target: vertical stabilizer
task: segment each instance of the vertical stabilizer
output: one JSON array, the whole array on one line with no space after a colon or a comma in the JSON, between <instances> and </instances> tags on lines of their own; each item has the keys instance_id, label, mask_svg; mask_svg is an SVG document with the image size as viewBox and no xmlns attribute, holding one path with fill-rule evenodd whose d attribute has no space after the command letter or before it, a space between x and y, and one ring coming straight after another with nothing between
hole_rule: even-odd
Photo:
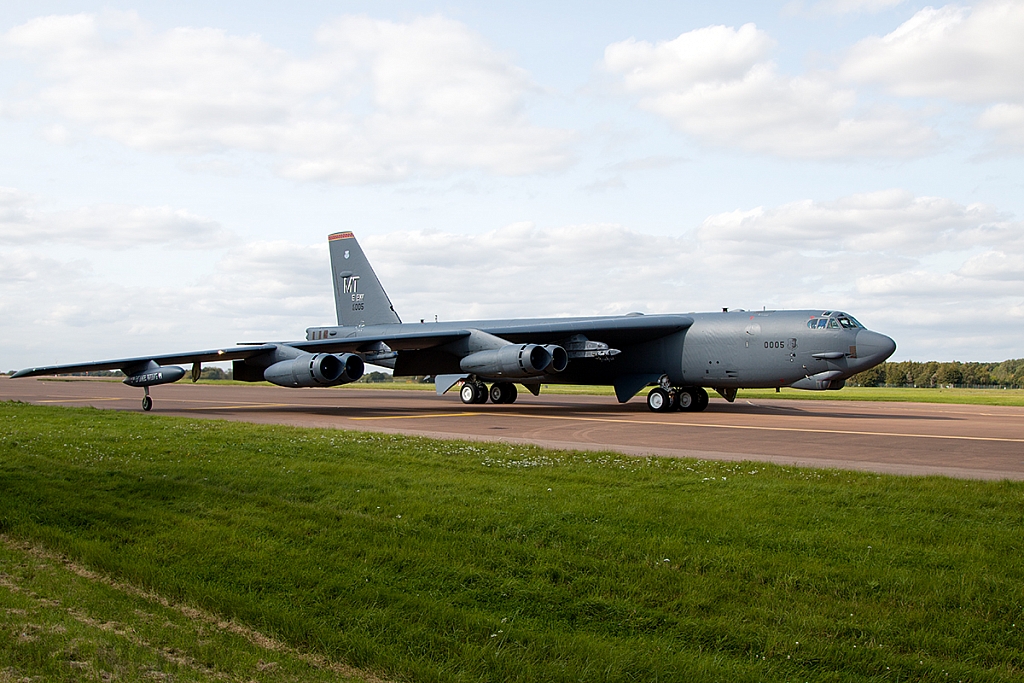
<instances>
[{"instance_id":1,"label":"vertical stabilizer","mask_svg":"<svg viewBox=\"0 0 1024 683\"><path fill-rule=\"evenodd\" d=\"M332 271L332 276L339 325L346 326L389 324L401 322L390 301L352 232L340 232L328 236Z\"/></svg>"}]
</instances>

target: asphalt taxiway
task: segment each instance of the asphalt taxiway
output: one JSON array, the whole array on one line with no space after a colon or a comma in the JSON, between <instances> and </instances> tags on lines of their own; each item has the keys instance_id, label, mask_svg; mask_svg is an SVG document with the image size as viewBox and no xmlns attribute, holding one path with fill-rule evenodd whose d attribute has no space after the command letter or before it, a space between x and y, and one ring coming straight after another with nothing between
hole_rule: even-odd
<instances>
[{"instance_id":1,"label":"asphalt taxiway","mask_svg":"<svg viewBox=\"0 0 1024 683\"><path fill-rule=\"evenodd\" d=\"M421 435L430 437L527 443L554 448L615 451L629 454L731 460L746 460L914 475L935 474L963 478L1024 480L1024 407L810 400L739 399L731 405L715 397L704 413L651 413L641 396L622 406L609 396L528 395L524 391L513 405L463 405L454 391L440 398L430 391L345 387L333 389L290 389L262 386L188 384L182 382L153 388L154 408L151 414ZM55 378L10 380L0 378L0 400L141 412L141 392L111 381Z\"/></svg>"}]
</instances>

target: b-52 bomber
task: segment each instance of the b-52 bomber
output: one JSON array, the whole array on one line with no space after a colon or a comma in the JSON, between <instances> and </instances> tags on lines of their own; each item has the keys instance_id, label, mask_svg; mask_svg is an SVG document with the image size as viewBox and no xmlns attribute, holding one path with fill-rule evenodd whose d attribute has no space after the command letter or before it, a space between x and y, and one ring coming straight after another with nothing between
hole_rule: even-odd
<instances>
[{"instance_id":1,"label":"b-52 bomber","mask_svg":"<svg viewBox=\"0 0 1024 683\"><path fill-rule=\"evenodd\" d=\"M152 409L149 387L182 380L187 371L175 363L191 364L191 380L199 379L202 362L233 361L234 380L265 381L284 387L330 387L357 381L363 374L365 362L391 368L396 376L433 376L438 396L460 383L459 395L465 404L510 404L517 400L517 383L537 396L543 384L611 385L619 402L624 404L648 385L647 405L651 411L699 411L707 408L710 388L732 403L739 388L794 388L810 390L838 390L850 376L880 364L893 354L897 344L889 337L867 329L852 316L835 310L745 311L739 310L705 313L492 320L483 321L402 323L352 232L341 232L328 236L338 325L307 328L305 340L246 344L228 348L23 369L13 378L119 369L125 374L124 384L144 389L143 410Z\"/></svg>"}]
</instances>

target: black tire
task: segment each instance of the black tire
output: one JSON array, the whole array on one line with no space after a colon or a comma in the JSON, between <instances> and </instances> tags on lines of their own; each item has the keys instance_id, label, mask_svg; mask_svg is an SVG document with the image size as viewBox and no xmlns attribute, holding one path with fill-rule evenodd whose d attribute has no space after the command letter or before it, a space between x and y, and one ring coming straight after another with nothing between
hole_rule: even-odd
<instances>
[{"instance_id":1,"label":"black tire","mask_svg":"<svg viewBox=\"0 0 1024 683\"><path fill-rule=\"evenodd\" d=\"M491 402L497 404L504 404L509 402L510 390L510 384L503 382L496 382L491 386L489 394Z\"/></svg>"},{"instance_id":2,"label":"black tire","mask_svg":"<svg viewBox=\"0 0 1024 683\"><path fill-rule=\"evenodd\" d=\"M684 388L677 391L678 403L678 410L686 412L696 411L697 397L695 391L689 388Z\"/></svg>"},{"instance_id":3,"label":"black tire","mask_svg":"<svg viewBox=\"0 0 1024 683\"><path fill-rule=\"evenodd\" d=\"M506 382L496 382L491 387L489 394L491 401L496 404L509 404L514 402L517 397L517 390L514 384Z\"/></svg>"},{"instance_id":4,"label":"black tire","mask_svg":"<svg viewBox=\"0 0 1024 683\"><path fill-rule=\"evenodd\" d=\"M698 386L695 390L697 402L696 401L694 410L698 412L705 410L709 404L709 396L706 390Z\"/></svg>"},{"instance_id":5,"label":"black tire","mask_svg":"<svg viewBox=\"0 0 1024 683\"><path fill-rule=\"evenodd\" d=\"M474 386L476 394L476 399L474 402L478 404L485 404L488 400L488 386L482 382L477 382Z\"/></svg>"},{"instance_id":6,"label":"black tire","mask_svg":"<svg viewBox=\"0 0 1024 683\"><path fill-rule=\"evenodd\" d=\"M460 398L464 404L472 404L477 402L477 394L476 385L467 381L460 389Z\"/></svg>"},{"instance_id":7,"label":"black tire","mask_svg":"<svg viewBox=\"0 0 1024 683\"><path fill-rule=\"evenodd\" d=\"M142 403L142 407L144 411L150 411L152 408L153 402L151 397L147 395L143 398Z\"/></svg>"},{"instance_id":8,"label":"black tire","mask_svg":"<svg viewBox=\"0 0 1024 683\"><path fill-rule=\"evenodd\" d=\"M664 412L668 410L672 403L669 393L659 387L651 390L647 397L647 405L649 409L654 412Z\"/></svg>"}]
</instances>

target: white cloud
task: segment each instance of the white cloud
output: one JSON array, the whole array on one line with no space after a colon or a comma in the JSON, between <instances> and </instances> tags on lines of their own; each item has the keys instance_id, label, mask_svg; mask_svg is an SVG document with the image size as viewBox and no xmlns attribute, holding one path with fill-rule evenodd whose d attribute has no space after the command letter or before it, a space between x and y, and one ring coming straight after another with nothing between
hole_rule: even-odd
<instances>
[{"instance_id":1,"label":"white cloud","mask_svg":"<svg viewBox=\"0 0 1024 683\"><path fill-rule=\"evenodd\" d=\"M981 128L993 131L996 135L996 141L1007 149L1024 151L1024 105L1001 103L991 106L982 113L978 120L978 124Z\"/></svg>"},{"instance_id":2,"label":"white cloud","mask_svg":"<svg viewBox=\"0 0 1024 683\"><path fill-rule=\"evenodd\" d=\"M420 319L463 320L514 317L708 311L729 308L839 308L897 339L904 354L916 358L996 359L1019 356L1019 340L1024 333L1024 226L992 208L892 190L819 202L807 201L717 214L672 236L647 234L616 224L571 225L544 229L530 223L518 223L477 235L423 231L357 236L402 318L411 324ZM326 244L306 245L283 241L233 244L205 275L168 287L110 282L98 260L91 268L35 254L23 247L6 249L0 270L0 317L21 322L0 328L0 348L12 366L216 346L231 342L302 338L306 326L333 323L334 313ZM39 338L47 338L46 357L39 358Z\"/></svg>"},{"instance_id":3,"label":"white cloud","mask_svg":"<svg viewBox=\"0 0 1024 683\"><path fill-rule=\"evenodd\" d=\"M957 273L965 277L1008 282L1019 282L1024 283L1024 250L1009 254L1003 251L993 250L971 257Z\"/></svg>"},{"instance_id":4,"label":"white cloud","mask_svg":"<svg viewBox=\"0 0 1024 683\"><path fill-rule=\"evenodd\" d=\"M316 49L310 58L302 58L272 46L258 36L238 36L213 28L180 28L155 33L132 13L40 17L8 31L0 40L1 49L35 65L38 78L46 84L12 109L60 117L61 124L44 128L44 135L57 140L70 136L63 125L75 125L135 148L195 156L238 150L268 155L282 175L294 179L355 183L398 180L418 174L441 174L470 169L505 175L530 173L563 167L571 161L569 132L530 124L526 112L527 96L535 90L527 75L463 24L436 16L402 23L347 16L321 27L315 35Z\"/></svg>"},{"instance_id":5,"label":"white cloud","mask_svg":"<svg viewBox=\"0 0 1024 683\"><path fill-rule=\"evenodd\" d=\"M620 225L579 225L543 230L528 222L473 236L435 232L409 232L363 238L363 243L398 311L407 322L439 315L442 320L535 316L619 314L634 310L650 313L715 310L722 306L750 308L844 308L875 328L892 335L913 358L996 359L1020 355L1018 339L1024 332L1024 226L989 206L963 205L938 197L918 197L896 190L844 197L830 202L805 201L709 216L701 225L673 237L644 234ZM997 331L989 323L1000 319Z\"/></svg>"},{"instance_id":6,"label":"white cloud","mask_svg":"<svg viewBox=\"0 0 1024 683\"><path fill-rule=\"evenodd\" d=\"M703 242L732 242L736 250L755 251L792 245L804 250L814 250L826 253L862 252L892 253L905 256L971 249L978 243L1002 242L1013 237L1014 231L1004 216L991 207L980 205L960 205L947 199L936 197L915 197L906 191L891 190L850 196L833 202L802 201L767 209L760 207L750 210L718 214L705 220L697 231Z\"/></svg>"},{"instance_id":7,"label":"white cloud","mask_svg":"<svg viewBox=\"0 0 1024 683\"><path fill-rule=\"evenodd\" d=\"M906 97L941 97L955 101L981 103L1024 100L1024 80L1020 77L1024 56L1024 4L1017 2L991 2L981 4L971 9L950 5L940 8L924 8L887 36L864 39L852 48L841 69L843 76L852 80L884 84L895 94Z\"/></svg>"},{"instance_id":8,"label":"white cloud","mask_svg":"<svg viewBox=\"0 0 1024 683\"><path fill-rule=\"evenodd\" d=\"M202 249L225 244L230 235L216 222L180 209L115 205L108 204L84 207L71 211L46 211L39 208L37 198L12 188L0 188L0 245L25 245L45 243L71 244L96 248L120 250L146 245L167 245L188 249Z\"/></svg>"},{"instance_id":9,"label":"white cloud","mask_svg":"<svg viewBox=\"0 0 1024 683\"><path fill-rule=\"evenodd\" d=\"M1020 77L1024 58L1024 3L1003 1L982 3L971 8L949 5L939 8L926 7L888 35L864 39L852 48L840 70L843 77L852 81L880 84L896 95L904 97L942 98L953 102L988 106L977 121L980 128L994 131L997 143L1014 150L1024 151L1024 80Z\"/></svg>"},{"instance_id":10,"label":"white cloud","mask_svg":"<svg viewBox=\"0 0 1024 683\"><path fill-rule=\"evenodd\" d=\"M904 112L882 107L860 108L854 91L837 87L831 74L821 73L792 77L780 73L776 64L768 58L773 42L767 34L749 23L739 28L712 26L681 34L678 38L653 44L632 39L607 46L603 66L612 73L621 75L624 89L641 96L638 106L661 116L682 131L708 143L790 158L817 159L918 156L930 148L935 135Z\"/></svg>"}]
</instances>

